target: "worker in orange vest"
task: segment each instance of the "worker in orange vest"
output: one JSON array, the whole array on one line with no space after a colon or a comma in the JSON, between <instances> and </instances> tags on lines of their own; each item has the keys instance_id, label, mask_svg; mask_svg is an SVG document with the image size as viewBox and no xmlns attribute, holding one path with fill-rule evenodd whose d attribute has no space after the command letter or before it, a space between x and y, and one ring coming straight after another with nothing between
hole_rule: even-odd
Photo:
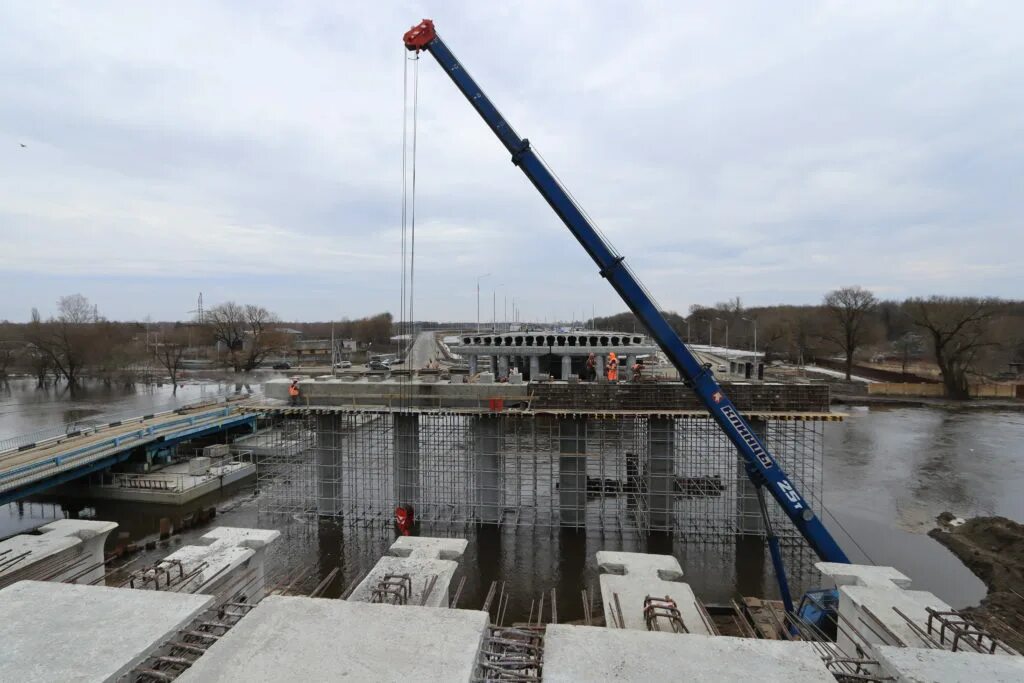
<instances>
[{"instance_id":1,"label":"worker in orange vest","mask_svg":"<svg viewBox=\"0 0 1024 683\"><path fill-rule=\"evenodd\" d=\"M289 401L290 405L298 405L299 401L299 387L297 379L293 379L288 389Z\"/></svg>"},{"instance_id":2,"label":"worker in orange vest","mask_svg":"<svg viewBox=\"0 0 1024 683\"><path fill-rule=\"evenodd\" d=\"M615 353L610 351L607 364L607 379L611 382L616 382L618 378L618 361Z\"/></svg>"}]
</instances>

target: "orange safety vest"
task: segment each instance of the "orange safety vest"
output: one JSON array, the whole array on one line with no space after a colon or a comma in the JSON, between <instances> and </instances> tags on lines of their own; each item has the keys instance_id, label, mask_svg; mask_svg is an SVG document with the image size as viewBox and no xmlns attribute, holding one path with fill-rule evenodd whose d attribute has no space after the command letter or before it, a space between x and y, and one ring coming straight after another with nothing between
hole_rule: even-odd
<instances>
[{"instance_id":1,"label":"orange safety vest","mask_svg":"<svg viewBox=\"0 0 1024 683\"><path fill-rule=\"evenodd\" d=\"M299 389L297 384L293 384L289 386L288 392L289 396L294 397L299 397Z\"/></svg>"},{"instance_id":2,"label":"orange safety vest","mask_svg":"<svg viewBox=\"0 0 1024 683\"><path fill-rule=\"evenodd\" d=\"M617 374L618 362L616 358L612 358L608 360L607 377L609 381L617 381Z\"/></svg>"}]
</instances>

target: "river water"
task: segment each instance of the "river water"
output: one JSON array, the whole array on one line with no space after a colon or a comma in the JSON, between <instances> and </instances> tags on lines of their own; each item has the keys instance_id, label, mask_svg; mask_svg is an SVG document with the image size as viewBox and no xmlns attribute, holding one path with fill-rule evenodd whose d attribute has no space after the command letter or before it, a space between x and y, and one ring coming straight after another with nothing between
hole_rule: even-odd
<instances>
[{"instance_id":1,"label":"river water","mask_svg":"<svg viewBox=\"0 0 1024 683\"><path fill-rule=\"evenodd\" d=\"M964 517L997 514L1024 521L1024 413L975 409L866 407L842 407L846 420L825 425L824 521L854 561L893 565L914 579L914 588L933 591L957 607L977 603L985 594L985 586L948 551L926 535L938 514L947 510ZM580 590L597 591L594 553L600 549L674 553L698 596L709 602L725 602L738 592L747 595L773 595L776 587L761 544L695 544L664 537L638 538L548 530L469 528L455 530L420 529L421 534L441 533L469 538L470 544L462 565L467 580L460 605L479 607L492 581L506 582L511 596L507 618L526 619L540 593L556 588L560 621L582 617ZM218 505L218 524L280 528L283 533L270 558L285 573L310 562L317 567L305 581L314 585L334 567L342 566L341 578L328 594L335 594L371 566L394 538L391 531L326 521L314 522L262 515L251 487L196 502L192 507ZM32 381L17 379L0 390L0 439L60 422L82 419L82 415L138 408L140 412L212 396L230 387L214 384L186 385L173 397L168 386L120 390L95 387L74 398L53 390L36 390ZM70 512L116 521L136 541L157 531L161 516L180 517L184 510L99 501L83 510L64 500L48 503L13 504L0 509L0 538L34 527ZM805 551L789 557L794 592L808 588L812 559ZM174 544L186 543L202 530L174 537Z\"/></svg>"}]
</instances>

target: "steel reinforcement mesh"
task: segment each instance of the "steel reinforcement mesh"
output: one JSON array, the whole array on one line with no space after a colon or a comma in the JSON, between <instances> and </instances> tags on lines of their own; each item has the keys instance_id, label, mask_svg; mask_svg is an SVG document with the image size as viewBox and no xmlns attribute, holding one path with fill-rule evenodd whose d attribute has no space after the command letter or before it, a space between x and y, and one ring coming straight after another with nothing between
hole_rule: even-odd
<instances>
[{"instance_id":1,"label":"steel reinforcement mesh","mask_svg":"<svg viewBox=\"0 0 1024 683\"><path fill-rule=\"evenodd\" d=\"M380 409L326 412L280 416L271 427L246 442L257 458L261 510L272 513L321 515L361 524L392 524L396 505L412 505L416 521L435 524L497 523L501 525L583 527L611 531L672 531L700 540L739 533L765 535L757 497L735 448L709 417L659 417L643 414L577 417L536 414L471 414L434 411L399 412ZM821 422L794 419L751 422L763 434L772 453L813 507L820 509L823 431ZM800 538L778 505L768 500L769 514L780 539Z\"/></svg>"}]
</instances>

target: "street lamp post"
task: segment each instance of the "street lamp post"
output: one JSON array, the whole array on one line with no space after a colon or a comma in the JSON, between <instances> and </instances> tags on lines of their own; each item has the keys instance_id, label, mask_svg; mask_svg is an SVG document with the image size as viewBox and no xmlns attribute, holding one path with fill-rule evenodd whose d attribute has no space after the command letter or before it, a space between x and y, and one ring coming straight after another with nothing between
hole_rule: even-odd
<instances>
[{"instance_id":1,"label":"street lamp post","mask_svg":"<svg viewBox=\"0 0 1024 683\"><path fill-rule=\"evenodd\" d=\"M497 289L505 287L503 283L497 285L492 291L492 332L495 333L497 332L496 318L496 295Z\"/></svg>"},{"instance_id":2,"label":"street lamp post","mask_svg":"<svg viewBox=\"0 0 1024 683\"><path fill-rule=\"evenodd\" d=\"M488 273L481 275L477 276L476 290L477 298L477 329L478 335L481 331L480 308L480 283L482 279L490 276L492 274Z\"/></svg>"},{"instance_id":3,"label":"street lamp post","mask_svg":"<svg viewBox=\"0 0 1024 683\"><path fill-rule=\"evenodd\" d=\"M757 371L758 364L757 353L757 320L753 318L748 318L744 317L743 320L753 323L753 360L754 374L755 378L758 376Z\"/></svg>"}]
</instances>

